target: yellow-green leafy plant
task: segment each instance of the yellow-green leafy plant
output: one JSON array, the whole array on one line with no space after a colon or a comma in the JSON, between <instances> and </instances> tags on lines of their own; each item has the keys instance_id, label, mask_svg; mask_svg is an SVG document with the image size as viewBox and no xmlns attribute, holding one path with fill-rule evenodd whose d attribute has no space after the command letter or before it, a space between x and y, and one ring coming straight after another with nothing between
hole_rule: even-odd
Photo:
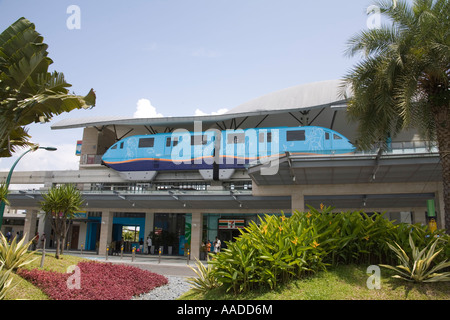
<instances>
[{"instance_id":1,"label":"yellow-green leafy plant","mask_svg":"<svg viewBox=\"0 0 450 320\"><path fill-rule=\"evenodd\" d=\"M397 278L412 282L427 282L450 281L450 272L437 272L450 267L450 262L444 260L438 263L433 263L433 260L440 254L443 249L436 251L436 247L439 241L448 241L437 238L421 250L415 245L411 233L409 236L409 243L411 251L411 257L395 242L396 247L388 243L389 248L396 254L401 264L396 266L380 264L381 267L387 268L393 270L397 273L393 278Z\"/></svg>"},{"instance_id":2,"label":"yellow-green leafy plant","mask_svg":"<svg viewBox=\"0 0 450 320\"><path fill-rule=\"evenodd\" d=\"M196 259L196 268L189 266L192 271L198 276L196 277L191 277L186 280L192 287L192 291L203 293L207 292L212 289L219 287L221 285L217 281L215 276L212 271L214 265L208 264L207 268L200 260Z\"/></svg>"},{"instance_id":3,"label":"yellow-green leafy plant","mask_svg":"<svg viewBox=\"0 0 450 320\"><path fill-rule=\"evenodd\" d=\"M27 243L25 243L26 234L21 240L17 242L17 237L15 237L10 244L2 233L0 233L0 261L5 269L10 270L15 270L23 266L28 264L37 259L37 257L33 258L34 251L28 251L28 249L31 245L33 240L32 240Z\"/></svg>"},{"instance_id":4,"label":"yellow-green leafy plant","mask_svg":"<svg viewBox=\"0 0 450 320\"><path fill-rule=\"evenodd\" d=\"M6 295L15 285L12 284L12 280L13 280L11 276L12 271L11 269L7 270L2 270L4 269L4 265L5 264L1 263L0 268L0 300L4 300Z\"/></svg>"},{"instance_id":5,"label":"yellow-green leafy plant","mask_svg":"<svg viewBox=\"0 0 450 320\"><path fill-rule=\"evenodd\" d=\"M7 196L9 192L7 184L3 183L1 184L0 185L0 202L5 202L6 205L10 204L9 203L7 199Z\"/></svg>"}]
</instances>

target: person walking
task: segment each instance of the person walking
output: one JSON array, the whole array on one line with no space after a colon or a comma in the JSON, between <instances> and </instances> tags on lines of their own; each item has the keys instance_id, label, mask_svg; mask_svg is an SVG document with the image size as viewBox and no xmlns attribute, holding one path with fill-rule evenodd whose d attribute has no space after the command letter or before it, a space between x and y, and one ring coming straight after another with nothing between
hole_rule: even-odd
<instances>
[{"instance_id":1,"label":"person walking","mask_svg":"<svg viewBox=\"0 0 450 320\"><path fill-rule=\"evenodd\" d=\"M217 235L214 242L214 253L216 253L216 254L220 252L221 247L221 243L220 239L218 239Z\"/></svg>"},{"instance_id":2,"label":"person walking","mask_svg":"<svg viewBox=\"0 0 450 320\"><path fill-rule=\"evenodd\" d=\"M144 252L143 250L144 242L142 237L139 242L139 250L138 250L140 254L143 254Z\"/></svg>"},{"instance_id":3,"label":"person walking","mask_svg":"<svg viewBox=\"0 0 450 320\"><path fill-rule=\"evenodd\" d=\"M150 254L151 252L152 242L152 238L151 240L150 236L147 237L147 241L148 253L146 254Z\"/></svg>"},{"instance_id":4,"label":"person walking","mask_svg":"<svg viewBox=\"0 0 450 320\"><path fill-rule=\"evenodd\" d=\"M206 246L206 250L207 254L209 254L211 250L211 241L209 240L207 240Z\"/></svg>"}]
</instances>

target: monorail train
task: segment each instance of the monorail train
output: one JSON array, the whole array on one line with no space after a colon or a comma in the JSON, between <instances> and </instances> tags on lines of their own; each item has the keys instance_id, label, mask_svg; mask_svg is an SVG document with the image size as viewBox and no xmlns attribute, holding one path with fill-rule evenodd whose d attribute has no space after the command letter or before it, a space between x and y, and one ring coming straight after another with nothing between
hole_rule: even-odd
<instances>
[{"instance_id":1,"label":"monorail train","mask_svg":"<svg viewBox=\"0 0 450 320\"><path fill-rule=\"evenodd\" d=\"M230 130L208 130L204 132L189 132L185 130L177 130L171 133L163 133L148 135L138 135L125 138L112 145L102 157L102 164L122 173L129 173L127 177L131 180L145 179L137 172L155 172L167 170L195 170L217 172L217 170L237 169L244 168L250 164L259 163L282 156L287 152L296 155L317 155L354 153L355 148L346 137L330 129L314 126L305 127L283 127Z\"/></svg>"}]
</instances>

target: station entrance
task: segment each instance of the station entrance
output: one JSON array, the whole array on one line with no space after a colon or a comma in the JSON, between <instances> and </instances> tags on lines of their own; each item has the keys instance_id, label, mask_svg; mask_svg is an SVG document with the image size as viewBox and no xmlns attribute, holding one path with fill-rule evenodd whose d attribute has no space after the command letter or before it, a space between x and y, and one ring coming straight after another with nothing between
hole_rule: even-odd
<instances>
[{"instance_id":1,"label":"station entrance","mask_svg":"<svg viewBox=\"0 0 450 320\"><path fill-rule=\"evenodd\" d=\"M184 255L188 247L188 243L190 242L190 217L186 217L186 214L174 213L155 213L154 218L154 230L150 233L150 237L152 240L153 250L157 251L161 248L161 254L176 255Z\"/></svg>"},{"instance_id":2,"label":"station entrance","mask_svg":"<svg viewBox=\"0 0 450 320\"><path fill-rule=\"evenodd\" d=\"M230 218L226 219L219 219L218 224L218 237L221 241L224 247L226 245L225 242L232 241L234 241L234 238L239 236L241 234L240 229L244 228L246 224L246 220L245 219L233 218Z\"/></svg>"},{"instance_id":3,"label":"station entrance","mask_svg":"<svg viewBox=\"0 0 450 320\"><path fill-rule=\"evenodd\" d=\"M226 243L225 242L235 241L234 239L240 235L242 233L237 229L233 229L229 230L219 230L218 234L218 238L220 239L222 244L222 248L224 248L226 247Z\"/></svg>"},{"instance_id":4,"label":"station entrance","mask_svg":"<svg viewBox=\"0 0 450 320\"><path fill-rule=\"evenodd\" d=\"M146 237L145 232L145 213L114 212L111 242L109 246L111 254L120 254L121 250L121 246L123 246L123 253L131 253L133 248L141 250L140 247L140 241L145 241ZM100 236L101 220L101 212L89 212L88 216L85 246L85 250L98 250Z\"/></svg>"}]
</instances>

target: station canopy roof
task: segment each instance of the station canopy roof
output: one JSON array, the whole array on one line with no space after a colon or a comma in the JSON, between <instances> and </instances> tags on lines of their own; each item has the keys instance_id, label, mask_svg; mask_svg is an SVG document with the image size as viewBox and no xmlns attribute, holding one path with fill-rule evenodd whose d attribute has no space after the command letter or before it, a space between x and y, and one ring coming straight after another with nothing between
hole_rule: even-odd
<instances>
[{"instance_id":1,"label":"station canopy roof","mask_svg":"<svg viewBox=\"0 0 450 320\"><path fill-rule=\"evenodd\" d=\"M135 129L132 134L144 134L160 132L170 132L175 129L182 128L193 131L195 121L201 121L203 130L214 128L222 130L228 129L287 126L291 127L313 125L330 128L340 132L351 139L356 127L349 126L346 116L346 99L349 95L349 91L342 93L342 80L330 80L298 85L267 94L242 104L223 114L218 115L186 116L147 118L133 118L116 116L92 117L73 119L68 118L60 121L53 125L51 129L66 129L73 128L114 126L126 132L131 128Z\"/></svg>"}]
</instances>

